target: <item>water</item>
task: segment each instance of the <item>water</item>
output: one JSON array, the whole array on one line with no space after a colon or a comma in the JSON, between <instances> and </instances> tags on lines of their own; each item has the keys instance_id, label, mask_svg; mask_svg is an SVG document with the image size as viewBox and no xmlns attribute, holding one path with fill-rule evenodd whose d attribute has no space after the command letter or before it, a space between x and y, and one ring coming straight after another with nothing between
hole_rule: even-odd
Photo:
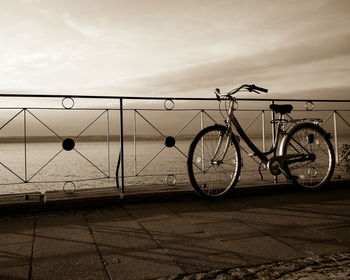
<instances>
[{"instance_id":1,"label":"water","mask_svg":"<svg viewBox=\"0 0 350 280\"><path fill-rule=\"evenodd\" d=\"M1 143L1 162L23 179L27 178L30 183L25 183L5 167L0 165L0 194L41 191L62 190L65 181L73 181L77 189L96 188L115 187L115 173L119 151L119 142L112 141L108 147L107 142L99 141L85 142L76 142L76 150L68 151L62 150L61 142L47 142L27 143L26 166L25 162L24 143ZM187 172L186 157L191 139L181 139L176 141L176 147L169 148L164 145L163 138L144 141L136 141L136 147L133 141L126 141L124 146L125 152L125 179L126 187L138 185L165 185L166 175L175 174L177 184L189 184ZM259 165L243 152L243 165L240 183L242 184L260 179L257 169ZM350 138L338 138L339 147L344 143L350 143ZM272 181L273 177L267 171L263 171L264 179ZM261 139L254 139L260 149L262 145ZM270 143L266 143L268 148ZM174 178L170 177L170 182ZM244 143L243 147L247 149Z\"/></svg>"},{"instance_id":2,"label":"water","mask_svg":"<svg viewBox=\"0 0 350 280\"><path fill-rule=\"evenodd\" d=\"M62 150L61 142L27 143L27 163L25 167L24 143L1 143L1 162L14 172L17 176L4 167L0 165L0 179L1 183L0 194L9 193L35 191L62 190L65 181L74 181L77 189L90 188L115 187L115 178L115 174L119 152L119 142L111 141L109 147L106 142L96 141L94 142L76 142L76 150L68 151ZM150 141L140 141L136 143L136 170L135 166L135 143L127 140L124 144L125 156L125 181L127 185L164 184L165 175L176 174L177 182L186 182L187 177L186 168L186 158L183 154L187 154L189 140L183 140L177 141L176 148L168 148L164 146L163 141L161 139ZM20 178L26 179L30 182L25 184Z\"/></svg>"}]
</instances>

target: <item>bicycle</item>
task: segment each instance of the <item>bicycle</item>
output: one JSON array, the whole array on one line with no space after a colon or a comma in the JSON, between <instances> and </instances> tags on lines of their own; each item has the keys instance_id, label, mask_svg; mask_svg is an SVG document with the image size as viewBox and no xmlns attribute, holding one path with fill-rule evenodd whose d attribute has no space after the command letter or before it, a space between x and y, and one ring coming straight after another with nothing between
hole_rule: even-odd
<instances>
[{"instance_id":1,"label":"bicycle","mask_svg":"<svg viewBox=\"0 0 350 280\"><path fill-rule=\"evenodd\" d=\"M310 190L317 190L323 188L330 180L334 172L335 162L334 150L330 141L331 136L319 124L321 119L303 119L299 120L287 119L285 115L289 116L293 109L293 105L287 104L283 105L271 104L270 108L275 114L279 114L278 118L273 121L277 126L276 136L269 151L263 152L256 146L246 134L234 114L237 103L233 95L238 92L244 90L257 93L268 92L268 90L257 86L245 84L224 94L221 94L220 90L216 89L215 93L219 102L223 100L230 103L226 108L227 116L224 125L216 124L205 128L196 135L189 148L187 166L190 182L199 195L205 198L212 199L222 198L230 194L239 180L242 162L239 139L233 132L233 127L239 135L253 152L252 156L260 158L259 173L261 165L269 170L272 175L276 176L282 174L297 187Z\"/></svg>"}]
</instances>

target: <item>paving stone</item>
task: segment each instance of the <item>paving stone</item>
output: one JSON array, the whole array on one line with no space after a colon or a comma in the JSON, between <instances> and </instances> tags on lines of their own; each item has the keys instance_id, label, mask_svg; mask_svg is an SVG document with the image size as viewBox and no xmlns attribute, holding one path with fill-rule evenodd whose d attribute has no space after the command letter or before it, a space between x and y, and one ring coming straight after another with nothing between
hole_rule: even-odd
<instances>
[{"instance_id":1,"label":"paving stone","mask_svg":"<svg viewBox=\"0 0 350 280\"><path fill-rule=\"evenodd\" d=\"M318 242L335 239L328 235L318 231L311 228L305 228L304 226L296 225L273 225L255 224L253 223L249 225L258 230L264 234L271 236L291 246L319 241Z\"/></svg>"},{"instance_id":2,"label":"paving stone","mask_svg":"<svg viewBox=\"0 0 350 280\"><path fill-rule=\"evenodd\" d=\"M231 221L232 222L220 221L219 222L209 223L205 223L197 224L196 226L203 231L209 234L217 239L222 241L225 240L238 239L256 236L260 236L261 232L243 223Z\"/></svg>"},{"instance_id":3,"label":"paving stone","mask_svg":"<svg viewBox=\"0 0 350 280\"><path fill-rule=\"evenodd\" d=\"M89 230L82 215L77 215L71 214L64 216L58 216L38 217L34 246L34 250L32 270L33 279L68 279L70 278L83 279L88 276L97 275L100 277L94 279L105 279L106 275L95 245Z\"/></svg>"},{"instance_id":4,"label":"paving stone","mask_svg":"<svg viewBox=\"0 0 350 280\"><path fill-rule=\"evenodd\" d=\"M328 219L329 217L323 213L319 213L310 211L310 209L306 209L304 210L299 208L299 206L289 207L282 206L280 205L274 206L270 206L262 208L263 207L257 208L256 208L245 210L248 212L257 212L261 214L266 214L278 216L283 217L287 219L292 219L293 222L295 218L306 218L319 219L317 218L324 219Z\"/></svg>"},{"instance_id":5,"label":"paving stone","mask_svg":"<svg viewBox=\"0 0 350 280\"><path fill-rule=\"evenodd\" d=\"M253 198L251 197L232 197L224 200L212 201L203 201L202 203L208 207L212 211L214 210L218 212L235 211L243 211L249 209L253 207L256 208L252 203L251 199Z\"/></svg>"},{"instance_id":6,"label":"paving stone","mask_svg":"<svg viewBox=\"0 0 350 280\"><path fill-rule=\"evenodd\" d=\"M242 259L235 254L231 252L223 252L225 253L213 254L207 254L199 255L196 257L183 257L178 259L178 264L185 272L189 273L206 271L210 270L214 270L228 268L245 265L248 263Z\"/></svg>"},{"instance_id":7,"label":"paving stone","mask_svg":"<svg viewBox=\"0 0 350 280\"><path fill-rule=\"evenodd\" d=\"M182 218L176 217L172 218L169 218L158 220L147 221L142 223L142 227L143 226L152 234L188 234L200 232L202 231L196 227L192 225Z\"/></svg>"},{"instance_id":8,"label":"paving stone","mask_svg":"<svg viewBox=\"0 0 350 280\"><path fill-rule=\"evenodd\" d=\"M108 271L113 279L123 280L152 278L182 273L184 272L174 261L169 255L167 255L163 249L150 249L148 250L138 250L130 251L126 253L106 255L103 257L106 263Z\"/></svg>"},{"instance_id":9,"label":"paving stone","mask_svg":"<svg viewBox=\"0 0 350 280\"><path fill-rule=\"evenodd\" d=\"M216 211L208 207L204 202L200 201L190 202L186 201L184 202L180 202L166 203L165 206L184 218L191 224L196 224L212 222L223 221L228 221L228 222L232 220L230 216L222 212Z\"/></svg>"},{"instance_id":10,"label":"paving stone","mask_svg":"<svg viewBox=\"0 0 350 280\"><path fill-rule=\"evenodd\" d=\"M294 247L310 255L319 255L330 254L339 252L339 253L343 252L347 252L350 248L348 245L343 243L336 240L328 240L330 241L318 242L314 242L305 244L297 245Z\"/></svg>"},{"instance_id":11,"label":"paving stone","mask_svg":"<svg viewBox=\"0 0 350 280\"><path fill-rule=\"evenodd\" d=\"M170 209L175 212L180 213L184 213L191 212L189 213L202 212L211 212L212 210L202 201L178 201L174 202L166 202L162 203L164 206Z\"/></svg>"},{"instance_id":12,"label":"paving stone","mask_svg":"<svg viewBox=\"0 0 350 280\"><path fill-rule=\"evenodd\" d=\"M1 267L19 266L22 265L29 265L30 263L32 248L32 242L24 242L20 243L4 244L1 245L0 254L0 263Z\"/></svg>"},{"instance_id":13,"label":"paving stone","mask_svg":"<svg viewBox=\"0 0 350 280\"><path fill-rule=\"evenodd\" d=\"M93 242L91 235L86 224L85 220L82 215L73 215L68 216L38 217L35 238L35 250L37 251L46 250L46 247L41 247L40 245L50 246L51 242L62 243L62 245L67 244L82 246L87 244L90 246ZM69 250L69 246L64 247Z\"/></svg>"},{"instance_id":14,"label":"paving stone","mask_svg":"<svg viewBox=\"0 0 350 280\"><path fill-rule=\"evenodd\" d=\"M231 213L233 218L238 221L243 221L246 223L258 223L266 225L289 225L291 222L283 216L280 216L273 214L262 213L258 211L248 211L250 212L244 211L246 212L233 212Z\"/></svg>"},{"instance_id":15,"label":"paving stone","mask_svg":"<svg viewBox=\"0 0 350 280\"><path fill-rule=\"evenodd\" d=\"M146 277L153 277L183 272L180 268L168 254L159 245L140 225L138 222L130 217L110 217L108 221L101 221L95 220L91 222L90 218L90 214L87 214L87 219L92 230L95 239L103 258L107 265L108 270L114 279L142 279ZM147 219L148 223L152 223L156 221Z\"/></svg>"},{"instance_id":16,"label":"paving stone","mask_svg":"<svg viewBox=\"0 0 350 280\"><path fill-rule=\"evenodd\" d=\"M240 222L240 221L235 219L235 214L239 211L232 211L228 212L211 212L206 218L205 213L199 214L198 214L195 216L189 217L185 216L188 220L189 218L191 223L192 221L196 224L205 223L224 222ZM197 219L198 221L198 222L196 221Z\"/></svg>"},{"instance_id":17,"label":"paving stone","mask_svg":"<svg viewBox=\"0 0 350 280\"><path fill-rule=\"evenodd\" d=\"M330 217L325 216L324 218L316 218L306 217L302 217L298 216L300 217L289 217L288 220L290 223L315 228L328 226L337 224L339 221L339 219L335 219Z\"/></svg>"},{"instance_id":18,"label":"paving stone","mask_svg":"<svg viewBox=\"0 0 350 280\"><path fill-rule=\"evenodd\" d=\"M268 236L260 236L258 237L254 237L223 241L223 244L239 255L250 263L257 263L270 262L279 260L283 260L296 258L305 256L305 255L294 249Z\"/></svg>"},{"instance_id":19,"label":"paving stone","mask_svg":"<svg viewBox=\"0 0 350 280\"><path fill-rule=\"evenodd\" d=\"M340 241L349 242L350 242L350 225L348 226L341 225L337 227L323 229L319 229L319 231L331 237Z\"/></svg>"},{"instance_id":20,"label":"paving stone","mask_svg":"<svg viewBox=\"0 0 350 280\"><path fill-rule=\"evenodd\" d=\"M94 279L106 279L107 276L99 259L95 254L90 251L84 251L80 250L80 251L76 253L60 254L57 253L52 256L36 256L33 262L33 269L32 273L33 279L72 279L70 278L84 279L88 276L93 275L98 275L100 276Z\"/></svg>"},{"instance_id":21,"label":"paving stone","mask_svg":"<svg viewBox=\"0 0 350 280\"><path fill-rule=\"evenodd\" d=\"M189 258L193 257L194 258L200 256L204 254L208 254L212 255L227 252L221 243L204 233L196 233L192 234L178 235L173 234L153 235L168 252L172 255L178 259L185 257Z\"/></svg>"},{"instance_id":22,"label":"paving stone","mask_svg":"<svg viewBox=\"0 0 350 280\"><path fill-rule=\"evenodd\" d=\"M11 279L16 280L28 279L29 272L30 268L30 265L10 266L11 267L1 265L0 268L0 279L9 280Z\"/></svg>"},{"instance_id":23,"label":"paving stone","mask_svg":"<svg viewBox=\"0 0 350 280\"><path fill-rule=\"evenodd\" d=\"M101 209L89 210L83 211L84 215L87 217L90 222L94 222L95 221L100 222L107 221L111 219L121 218L129 217L129 215L125 208L123 207L114 206L106 209Z\"/></svg>"},{"instance_id":24,"label":"paving stone","mask_svg":"<svg viewBox=\"0 0 350 280\"><path fill-rule=\"evenodd\" d=\"M67 276L61 275L57 278L54 278L58 276L56 275L55 275L50 279L55 279L74 280L97 280L95 279L101 280L105 279L107 280L108 278L107 274L105 272L98 270L100 271L91 271L83 272L81 271L78 273L71 274ZM41 278L44 279L46 278Z\"/></svg>"},{"instance_id":25,"label":"paving stone","mask_svg":"<svg viewBox=\"0 0 350 280\"><path fill-rule=\"evenodd\" d=\"M111 219L107 222L88 222L91 228L96 242L102 254L103 255L116 254L114 253L122 254L126 254L139 251L143 251L151 249L156 249L160 247L152 238L148 233L143 230L139 223L129 217L122 218L124 219L119 218Z\"/></svg>"},{"instance_id":26,"label":"paving stone","mask_svg":"<svg viewBox=\"0 0 350 280\"><path fill-rule=\"evenodd\" d=\"M0 219L0 245L7 244L13 244L20 243L31 242L33 238L34 224L34 217L20 217L18 218L14 217L12 218L4 219Z\"/></svg>"},{"instance_id":27,"label":"paving stone","mask_svg":"<svg viewBox=\"0 0 350 280\"><path fill-rule=\"evenodd\" d=\"M19 267L19 270L22 271L23 266L29 265L32 251L34 224L34 217L19 217L18 219L14 218L2 219L0 221L0 261L1 273L5 273L5 268L7 269L6 272L9 278L12 271L14 273L13 277L17 277L19 275L16 270L12 269L12 267ZM27 269L24 278L28 277L28 273L29 269Z\"/></svg>"},{"instance_id":28,"label":"paving stone","mask_svg":"<svg viewBox=\"0 0 350 280\"><path fill-rule=\"evenodd\" d=\"M175 213L160 203L152 203L150 208L150 204L145 203L147 204L130 204L124 205L124 206L129 213L136 219L140 222L152 221L157 220L161 220L175 217Z\"/></svg>"},{"instance_id":29,"label":"paving stone","mask_svg":"<svg viewBox=\"0 0 350 280\"><path fill-rule=\"evenodd\" d=\"M224 212L215 212L211 211L213 212L202 212L184 213L180 215L184 218L190 223L194 225L198 224L202 224L218 222L232 222L232 217L228 214Z\"/></svg>"},{"instance_id":30,"label":"paving stone","mask_svg":"<svg viewBox=\"0 0 350 280\"><path fill-rule=\"evenodd\" d=\"M340 201L342 202L338 201L337 200L333 201L329 198L326 202L318 202L312 199L307 203L302 203L302 202L294 206L290 206L290 208L294 208L294 209L305 213L307 212L319 215L321 215L333 217L345 217L349 218L350 216L350 205L348 200L348 202Z\"/></svg>"}]
</instances>

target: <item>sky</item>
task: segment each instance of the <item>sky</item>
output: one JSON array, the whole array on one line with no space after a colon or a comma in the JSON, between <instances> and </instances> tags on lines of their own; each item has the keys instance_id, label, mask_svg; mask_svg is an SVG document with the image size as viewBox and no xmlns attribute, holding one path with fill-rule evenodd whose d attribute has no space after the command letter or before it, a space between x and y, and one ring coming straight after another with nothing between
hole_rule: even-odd
<instances>
[{"instance_id":1,"label":"sky","mask_svg":"<svg viewBox=\"0 0 350 280\"><path fill-rule=\"evenodd\" d=\"M253 83L270 89L269 97L282 98L320 98L349 99L350 87L350 0L295 0L291 1L261 0L179 0L175 1L161 0L136 1L100 0L0 0L1 9L0 26L0 93L34 93L144 96L213 97L213 89L218 87L225 91L244 83Z\"/></svg>"}]
</instances>

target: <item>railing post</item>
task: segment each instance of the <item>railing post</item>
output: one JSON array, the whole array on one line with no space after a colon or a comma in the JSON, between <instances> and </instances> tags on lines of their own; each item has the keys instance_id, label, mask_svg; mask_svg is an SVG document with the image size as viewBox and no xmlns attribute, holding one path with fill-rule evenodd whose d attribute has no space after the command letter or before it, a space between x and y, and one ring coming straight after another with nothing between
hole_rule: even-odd
<instances>
[{"instance_id":1,"label":"railing post","mask_svg":"<svg viewBox=\"0 0 350 280\"><path fill-rule=\"evenodd\" d=\"M271 110L272 127L272 146L275 142L276 137L275 120L275 114L274 110ZM277 176L274 176L274 181L276 184L278 180ZM271 103L271 105L274 105L274 100L272 100Z\"/></svg>"},{"instance_id":2,"label":"railing post","mask_svg":"<svg viewBox=\"0 0 350 280\"><path fill-rule=\"evenodd\" d=\"M137 168L136 151L136 110L135 108L133 112L134 120L134 176L137 176Z\"/></svg>"},{"instance_id":3,"label":"railing post","mask_svg":"<svg viewBox=\"0 0 350 280\"><path fill-rule=\"evenodd\" d=\"M124 192L124 143L123 118L123 98L120 98L120 154L121 172L121 192Z\"/></svg>"},{"instance_id":4,"label":"railing post","mask_svg":"<svg viewBox=\"0 0 350 280\"><path fill-rule=\"evenodd\" d=\"M205 166L204 151L204 139L202 136L201 141L202 142L201 145L202 145L201 150L202 166L202 170L205 170ZM205 129L204 128L204 121L203 110L201 110L201 116L200 114L201 122L201 130Z\"/></svg>"},{"instance_id":5,"label":"railing post","mask_svg":"<svg viewBox=\"0 0 350 280\"><path fill-rule=\"evenodd\" d=\"M276 137L275 132L276 134L275 129L275 113L272 109L271 111L272 127L272 143L276 142L275 141L275 135ZM271 104L272 105L274 105L274 101L272 99Z\"/></svg>"},{"instance_id":6,"label":"railing post","mask_svg":"<svg viewBox=\"0 0 350 280\"><path fill-rule=\"evenodd\" d=\"M338 147L338 143L337 126L337 120L336 118L337 112L335 109L333 113L334 127L334 133L335 155L336 164L339 164L339 160Z\"/></svg>"},{"instance_id":7,"label":"railing post","mask_svg":"<svg viewBox=\"0 0 350 280\"><path fill-rule=\"evenodd\" d=\"M110 176L110 120L109 111L110 110L106 109L107 117L107 147L108 163L108 179Z\"/></svg>"},{"instance_id":8,"label":"railing post","mask_svg":"<svg viewBox=\"0 0 350 280\"><path fill-rule=\"evenodd\" d=\"M23 182L27 183L28 182L27 179L27 122L26 115L27 109L25 108L23 109L24 115L24 167L25 177L25 181Z\"/></svg>"},{"instance_id":9,"label":"railing post","mask_svg":"<svg viewBox=\"0 0 350 280\"><path fill-rule=\"evenodd\" d=\"M265 112L266 111L262 110L262 135L263 148L263 152L266 152L266 148L265 135Z\"/></svg>"}]
</instances>

